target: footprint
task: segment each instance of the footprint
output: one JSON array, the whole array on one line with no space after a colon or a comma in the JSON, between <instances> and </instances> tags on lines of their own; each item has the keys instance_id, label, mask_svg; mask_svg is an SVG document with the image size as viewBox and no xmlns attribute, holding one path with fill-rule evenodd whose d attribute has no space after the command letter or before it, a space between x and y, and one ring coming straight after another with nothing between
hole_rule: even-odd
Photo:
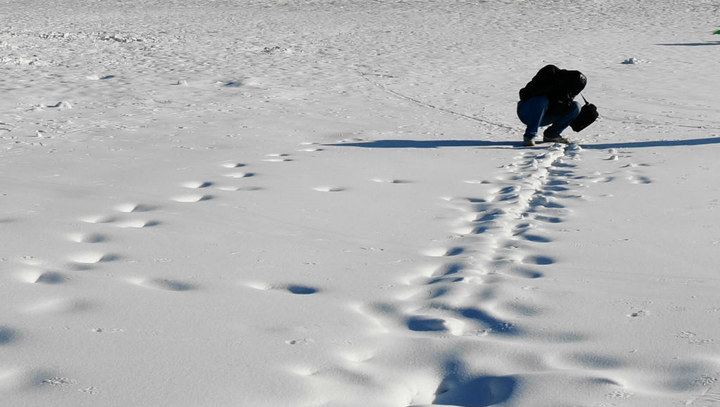
<instances>
[{"instance_id":1,"label":"footprint","mask_svg":"<svg viewBox=\"0 0 720 407\"><path fill-rule=\"evenodd\" d=\"M439 318L424 316L414 316L407 318L405 322L409 330L417 332L447 332L455 336L462 336L464 332L465 323L457 319L451 318Z\"/></svg>"},{"instance_id":2,"label":"footprint","mask_svg":"<svg viewBox=\"0 0 720 407\"><path fill-rule=\"evenodd\" d=\"M216 189L223 191L237 192L238 191L259 191L264 189L262 187L252 186L247 187L229 186L220 186Z\"/></svg>"},{"instance_id":3,"label":"footprint","mask_svg":"<svg viewBox=\"0 0 720 407\"><path fill-rule=\"evenodd\" d=\"M67 279L63 274L58 272L46 271L37 276L34 283L49 284L56 284L65 282Z\"/></svg>"},{"instance_id":4,"label":"footprint","mask_svg":"<svg viewBox=\"0 0 720 407\"><path fill-rule=\"evenodd\" d=\"M547 192L548 194L556 192L565 192L570 191L570 188L562 186L556 185L546 185L542 190Z\"/></svg>"},{"instance_id":5,"label":"footprint","mask_svg":"<svg viewBox=\"0 0 720 407\"><path fill-rule=\"evenodd\" d=\"M458 235L462 235L481 234L487 230L487 228L477 228L472 225L462 225L458 226L453 229L453 233L457 234Z\"/></svg>"},{"instance_id":6,"label":"footprint","mask_svg":"<svg viewBox=\"0 0 720 407\"><path fill-rule=\"evenodd\" d=\"M99 243L107 241L107 237L101 234L95 233L87 233L85 234L79 233L77 234L73 234L69 236L69 240L79 243Z\"/></svg>"},{"instance_id":7,"label":"footprint","mask_svg":"<svg viewBox=\"0 0 720 407\"><path fill-rule=\"evenodd\" d=\"M436 269L431 276L436 278L439 277L445 277L454 275L462 271L466 266L461 263L451 263L449 264L445 264ZM432 282L437 280L431 280L430 282L432 285ZM439 281L445 281L444 279Z\"/></svg>"},{"instance_id":8,"label":"footprint","mask_svg":"<svg viewBox=\"0 0 720 407\"><path fill-rule=\"evenodd\" d=\"M300 148L298 151L303 152L315 152L324 151L324 149L320 147L319 148L320 144L315 142L304 142L299 144L305 147Z\"/></svg>"},{"instance_id":9,"label":"footprint","mask_svg":"<svg viewBox=\"0 0 720 407\"><path fill-rule=\"evenodd\" d=\"M418 316L415 316L407 318L406 322L408 329L412 331L423 332L438 332L447 331L446 321L444 319L431 317Z\"/></svg>"},{"instance_id":10,"label":"footprint","mask_svg":"<svg viewBox=\"0 0 720 407\"><path fill-rule=\"evenodd\" d=\"M624 367L625 363L621 360L614 357L589 353L575 353L567 357L567 362L568 362L584 369L612 369Z\"/></svg>"},{"instance_id":11,"label":"footprint","mask_svg":"<svg viewBox=\"0 0 720 407\"><path fill-rule=\"evenodd\" d=\"M632 175L627 178L633 183L636 184L648 184L652 183L652 181L649 177Z\"/></svg>"},{"instance_id":12,"label":"footprint","mask_svg":"<svg viewBox=\"0 0 720 407\"><path fill-rule=\"evenodd\" d=\"M592 179L591 178L591 182L596 183L607 183L611 182L615 180L615 177L613 176L602 176Z\"/></svg>"},{"instance_id":13,"label":"footprint","mask_svg":"<svg viewBox=\"0 0 720 407\"><path fill-rule=\"evenodd\" d=\"M341 357L346 360L353 363L362 363L367 362L371 360L375 357L375 351L368 349L354 349L339 353Z\"/></svg>"},{"instance_id":14,"label":"footprint","mask_svg":"<svg viewBox=\"0 0 720 407\"><path fill-rule=\"evenodd\" d=\"M540 215L536 215L535 218L536 220L548 223L562 223L563 221L561 218L557 217L548 216Z\"/></svg>"},{"instance_id":15,"label":"footprint","mask_svg":"<svg viewBox=\"0 0 720 407\"><path fill-rule=\"evenodd\" d=\"M544 236L533 234L522 234L522 237L529 241L533 242L542 243L548 243L553 241L549 238Z\"/></svg>"},{"instance_id":16,"label":"footprint","mask_svg":"<svg viewBox=\"0 0 720 407\"><path fill-rule=\"evenodd\" d=\"M116 223L115 226L122 228L139 228L152 227L161 224L157 221L152 220L134 219L130 219L128 220L124 220Z\"/></svg>"},{"instance_id":17,"label":"footprint","mask_svg":"<svg viewBox=\"0 0 720 407\"><path fill-rule=\"evenodd\" d=\"M18 339L19 335L15 330L4 326L0 326L0 346L8 344ZM0 376L1 378L1 373Z\"/></svg>"},{"instance_id":18,"label":"footprint","mask_svg":"<svg viewBox=\"0 0 720 407\"><path fill-rule=\"evenodd\" d=\"M319 186L312 189L316 190L314 191L323 192L341 192L346 190L346 189L342 187L323 186Z\"/></svg>"},{"instance_id":19,"label":"footprint","mask_svg":"<svg viewBox=\"0 0 720 407\"><path fill-rule=\"evenodd\" d=\"M283 284L273 285L265 283L259 282L252 282L245 285L258 290L268 291L266 290L274 290L285 291L297 295L309 295L319 293L320 289L315 287L299 284Z\"/></svg>"},{"instance_id":20,"label":"footprint","mask_svg":"<svg viewBox=\"0 0 720 407\"><path fill-rule=\"evenodd\" d=\"M263 161L270 162L287 162L292 161L288 154L278 154L272 153L274 154L267 154L265 159L263 159Z\"/></svg>"},{"instance_id":21,"label":"footprint","mask_svg":"<svg viewBox=\"0 0 720 407\"><path fill-rule=\"evenodd\" d=\"M310 377L315 375L318 374L318 370L311 367L305 366L295 366L288 369L290 372L299 376L306 377Z\"/></svg>"},{"instance_id":22,"label":"footprint","mask_svg":"<svg viewBox=\"0 0 720 407\"><path fill-rule=\"evenodd\" d=\"M516 316L527 317L531 317L539 315L542 312L539 308L523 304L516 302L510 302L501 306L505 312L509 312Z\"/></svg>"},{"instance_id":23,"label":"footprint","mask_svg":"<svg viewBox=\"0 0 720 407\"><path fill-rule=\"evenodd\" d=\"M320 292L318 288L302 285L291 284L283 287L282 288L293 294L300 295L308 295ZM279 288L281 287L276 287Z\"/></svg>"},{"instance_id":24,"label":"footprint","mask_svg":"<svg viewBox=\"0 0 720 407\"><path fill-rule=\"evenodd\" d=\"M126 213L141 212L148 212L157 209L156 207L149 205L141 204L128 203L124 204L116 205L115 209L120 212Z\"/></svg>"},{"instance_id":25,"label":"footprint","mask_svg":"<svg viewBox=\"0 0 720 407\"><path fill-rule=\"evenodd\" d=\"M483 326L485 329L500 335L517 335L521 334L521 331L514 323L496 318L485 311L478 308L467 307L454 310L457 314L467 320L471 320Z\"/></svg>"},{"instance_id":26,"label":"footprint","mask_svg":"<svg viewBox=\"0 0 720 407\"><path fill-rule=\"evenodd\" d=\"M539 195L535 197L530 201L530 207L535 208L540 206L553 209L561 209L565 206L554 201L551 197L544 195Z\"/></svg>"},{"instance_id":27,"label":"footprint","mask_svg":"<svg viewBox=\"0 0 720 407\"><path fill-rule=\"evenodd\" d=\"M405 184L410 183L410 181L397 179L381 178L374 178L370 180L373 182L379 183L398 184Z\"/></svg>"},{"instance_id":28,"label":"footprint","mask_svg":"<svg viewBox=\"0 0 720 407\"><path fill-rule=\"evenodd\" d=\"M274 287L273 286L269 284L262 282L248 282L244 284L244 285L250 288L263 291L270 290Z\"/></svg>"},{"instance_id":29,"label":"footprint","mask_svg":"<svg viewBox=\"0 0 720 407\"><path fill-rule=\"evenodd\" d=\"M456 256L462 254L466 249L459 247L445 248L439 247L436 248L425 250L422 254L429 257L447 257Z\"/></svg>"},{"instance_id":30,"label":"footprint","mask_svg":"<svg viewBox=\"0 0 720 407\"><path fill-rule=\"evenodd\" d=\"M538 255L534 255L536 256L530 256L526 257L523 259L523 263L527 264L544 265L550 265L555 263L555 260L553 258L546 256Z\"/></svg>"},{"instance_id":31,"label":"footprint","mask_svg":"<svg viewBox=\"0 0 720 407\"><path fill-rule=\"evenodd\" d=\"M242 172L232 172L234 173L230 173L224 174L225 177L232 178L247 178L255 176L255 174L254 173Z\"/></svg>"},{"instance_id":32,"label":"footprint","mask_svg":"<svg viewBox=\"0 0 720 407\"><path fill-rule=\"evenodd\" d=\"M63 314L84 311L90 309L92 305L89 301L77 298L54 298L52 299L42 300L34 304L27 307L26 310L31 313L44 314Z\"/></svg>"},{"instance_id":33,"label":"footprint","mask_svg":"<svg viewBox=\"0 0 720 407\"><path fill-rule=\"evenodd\" d=\"M550 180L545 184L548 186L560 186L569 185L570 183L569 181L565 180L553 179L555 180Z\"/></svg>"},{"instance_id":34,"label":"footprint","mask_svg":"<svg viewBox=\"0 0 720 407\"><path fill-rule=\"evenodd\" d=\"M210 195L194 194L190 194L186 195L182 195L171 198L173 201L181 203L193 203L210 200L214 197Z\"/></svg>"},{"instance_id":35,"label":"footprint","mask_svg":"<svg viewBox=\"0 0 720 407\"><path fill-rule=\"evenodd\" d=\"M117 260L119 258L117 255L97 252L83 252L85 253L80 253L70 256L68 259L77 264L84 265L88 265Z\"/></svg>"},{"instance_id":36,"label":"footprint","mask_svg":"<svg viewBox=\"0 0 720 407\"><path fill-rule=\"evenodd\" d=\"M190 189L199 189L211 187L213 184L212 182L194 181L189 181L182 184L180 185L183 187Z\"/></svg>"},{"instance_id":37,"label":"footprint","mask_svg":"<svg viewBox=\"0 0 720 407\"><path fill-rule=\"evenodd\" d=\"M509 186L501 188L501 189L494 192L498 195L503 195L512 194L516 193L520 191L521 187L512 185L514 186Z\"/></svg>"},{"instance_id":38,"label":"footprint","mask_svg":"<svg viewBox=\"0 0 720 407\"><path fill-rule=\"evenodd\" d=\"M522 278L533 279L541 278L545 275L543 273L533 270L525 268L516 268L511 270L510 270L508 274L514 275Z\"/></svg>"},{"instance_id":39,"label":"footprint","mask_svg":"<svg viewBox=\"0 0 720 407\"><path fill-rule=\"evenodd\" d=\"M475 218L475 222L492 222L506 213L503 209L494 209L482 213L478 213Z\"/></svg>"},{"instance_id":40,"label":"footprint","mask_svg":"<svg viewBox=\"0 0 720 407\"><path fill-rule=\"evenodd\" d=\"M157 278L158 279L138 280L131 281L138 285L143 287L162 290L169 291L188 291L196 289L198 287L196 285L176 280Z\"/></svg>"},{"instance_id":41,"label":"footprint","mask_svg":"<svg viewBox=\"0 0 720 407\"><path fill-rule=\"evenodd\" d=\"M470 406L490 406L504 403L511 399L519 383L517 378L510 376L481 376L473 378L469 378L459 372L453 372L445 378L436 391L433 405Z\"/></svg>"},{"instance_id":42,"label":"footprint","mask_svg":"<svg viewBox=\"0 0 720 407\"><path fill-rule=\"evenodd\" d=\"M79 220L86 223L95 224L110 223L115 222L117 218L115 216L109 215L90 215L80 218Z\"/></svg>"},{"instance_id":43,"label":"footprint","mask_svg":"<svg viewBox=\"0 0 720 407\"><path fill-rule=\"evenodd\" d=\"M305 147L307 148L302 148L297 150L297 151L302 152L320 152L325 150L323 148L315 147Z\"/></svg>"},{"instance_id":44,"label":"footprint","mask_svg":"<svg viewBox=\"0 0 720 407\"><path fill-rule=\"evenodd\" d=\"M238 168L243 167L246 165L242 163L232 162L226 162L221 164L221 166L225 168Z\"/></svg>"},{"instance_id":45,"label":"footprint","mask_svg":"<svg viewBox=\"0 0 720 407\"><path fill-rule=\"evenodd\" d=\"M62 273L51 271L28 270L21 273L19 277L23 281L34 284L57 284L65 282L67 279Z\"/></svg>"}]
</instances>

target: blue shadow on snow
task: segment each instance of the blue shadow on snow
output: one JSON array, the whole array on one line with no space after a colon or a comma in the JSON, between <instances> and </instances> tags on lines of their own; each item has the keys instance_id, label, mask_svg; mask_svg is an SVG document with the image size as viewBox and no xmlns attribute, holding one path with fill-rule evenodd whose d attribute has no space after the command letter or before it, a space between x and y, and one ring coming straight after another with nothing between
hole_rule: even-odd
<instances>
[{"instance_id":1,"label":"blue shadow on snow","mask_svg":"<svg viewBox=\"0 0 720 407\"><path fill-rule=\"evenodd\" d=\"M668 43L658 44L656 45L665 46L703 46L716 45L720 45L720 41L710 41L712 42L708 42L686 43Z\"/></svg>"},{"instance_id":2,"label":"blue shadow on snow","mask_svg":"<svg viewBox=\"0 0 720 407\"><path fill-rule=\"evenodd\" d=\"M500 141L466 140L397 140L378 140L361 142L326 144L324 146L347 147L374 148L385 149L408 149L412 148L423 149L427 149L457 147L483 147L487 148L510 147L522 147L522 142ZM672 147L705 145L716 144L720 144L720 137L695 139L677 140L666 140L635 142L624 142L593 144L580 144L583 149L635 148Z\"/></svg>"},{"instance_id":3,"label":"blue shadow on snow","mask_svg":"<svg viewBox=\"0 0 720 407\"><path fill-rule=\"evenodd\" d=\"M518 379L512 376L470 376L461 361L450 361L445 368L447 374L436 390L433 405L443 405L469 407L486 407L508 402L512 397L518 385Z\"/></svg>"}]
</instances>

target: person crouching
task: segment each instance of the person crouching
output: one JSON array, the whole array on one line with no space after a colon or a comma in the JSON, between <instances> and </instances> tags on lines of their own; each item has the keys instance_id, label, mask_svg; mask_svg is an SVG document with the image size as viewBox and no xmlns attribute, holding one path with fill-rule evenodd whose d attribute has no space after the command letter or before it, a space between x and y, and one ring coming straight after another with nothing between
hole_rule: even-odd
<instances>
[{"instance_id":1,"label":"person crouching","mask_svg":"<svg viewBox=\"0 0 720 407\"><path fill-rule=\"evenodd\" d=\"M548 65L540 69L527 85L519 91L520 100L517 106L517 113L520 120L527 126L523 136L523 146L534 146L536 137L540 127L549 126L543 133L543 141L548 142L569 144L569 140L560 134L573 122L580 112L582 106L574 100L586 86L587 79L580 71L560 69L554 65Z\"/></svg>"}]
</instances>

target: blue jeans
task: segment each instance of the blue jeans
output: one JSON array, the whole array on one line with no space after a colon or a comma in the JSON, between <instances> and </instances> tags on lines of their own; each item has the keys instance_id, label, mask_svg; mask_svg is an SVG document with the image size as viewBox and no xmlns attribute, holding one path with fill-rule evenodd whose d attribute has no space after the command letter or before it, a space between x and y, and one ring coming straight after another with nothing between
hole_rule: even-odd
<instances>
[{"instance_id":1,"label":"blue jeans","mask_svg":"<svg viewBox=\"0 0 720 407\"><path fill-rule=\"evenodd\" d=\"M559 136L579 114L581 106L578 102L573 102L568 110L560 115L546 115L549 104L548 98L544 96L538 96L518 103L517 110L517 115L522 122L527 125L524 135L524 140L530 140L536 137L540 127L551 125L544 132L544 138L554 138Z\"/></svg>"}]
</instances>

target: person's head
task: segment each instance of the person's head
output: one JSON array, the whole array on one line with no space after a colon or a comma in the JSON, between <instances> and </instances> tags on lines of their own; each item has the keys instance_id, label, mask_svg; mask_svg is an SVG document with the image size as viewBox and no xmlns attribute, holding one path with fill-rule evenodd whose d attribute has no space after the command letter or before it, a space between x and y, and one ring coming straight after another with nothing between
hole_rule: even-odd
<instances>
[{"instance_id":1,"label":"person's head","mask_svg":"<svg viewBox=\"0 0 720 407\"><path fill-rule=\"evenodd\" d=\"M565 86L568 90L571 95L575 96L579 94L586 87L587 81L585 75L578 71L567 70L563 72L563 81Z\"/></svg>"}]
</instances>

